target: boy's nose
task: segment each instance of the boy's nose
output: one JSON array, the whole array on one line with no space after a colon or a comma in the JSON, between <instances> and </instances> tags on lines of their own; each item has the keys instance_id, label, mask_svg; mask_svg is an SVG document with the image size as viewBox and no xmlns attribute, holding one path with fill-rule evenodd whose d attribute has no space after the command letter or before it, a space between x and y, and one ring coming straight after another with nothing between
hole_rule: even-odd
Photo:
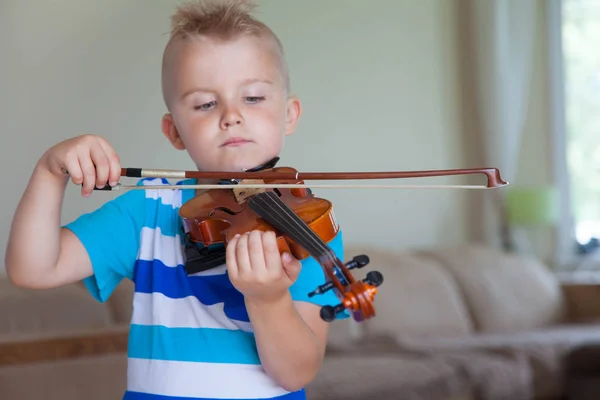
<instances>
[{"instance_id":1,"label":"boy's nose","mask_svg":"<svg viewBox=\"0 0 600 400\"><path fill-rule=\"evenodd\" d=\"M241 119L231 119L233 120L228 120L224 122L225 127L228 127L234 125L241 125Z\"/></svg>"},{"instance_id":2,"label":"boy's nose","mask_svg":"<svg viewBox=\"0 0 600 400\"><path fill-rule=\"evenodd\" d=\"M236 111L232 110L223 115L223 117L221 121L222 129L225 129L235 125L241 125L243 121L243 120L242 116Z\"/></svg>"}]
</instances>

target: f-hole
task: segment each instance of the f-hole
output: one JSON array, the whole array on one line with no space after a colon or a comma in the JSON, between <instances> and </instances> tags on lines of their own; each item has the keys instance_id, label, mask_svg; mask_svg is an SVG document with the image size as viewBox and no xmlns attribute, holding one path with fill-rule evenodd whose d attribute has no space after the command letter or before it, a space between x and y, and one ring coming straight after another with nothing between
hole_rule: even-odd
<instances>
[{"instance_id":1,"label":"f-hole","mask_svg":"<svg viewBox=\"0 0 600 400\"><path fill-rule=\"evenodd\" d=\"M226 207L217 207L213 209L212 209L210 213L209 214L210 217L213 217L217 211L221 211L226 213L230 215L236 215L240 212L236 212Z\"/></svg>"}]
</instances>

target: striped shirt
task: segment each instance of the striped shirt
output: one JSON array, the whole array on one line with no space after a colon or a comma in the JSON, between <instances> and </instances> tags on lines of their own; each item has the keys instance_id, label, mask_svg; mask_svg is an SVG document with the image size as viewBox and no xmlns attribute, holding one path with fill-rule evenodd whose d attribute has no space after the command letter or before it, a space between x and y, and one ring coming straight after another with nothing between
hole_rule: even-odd
<instances>
[{"instance_id":1,"label":"striped shirt","mask_svg":"<svg viewBox=\"0 0 600 400\"><path fill-rule=\"evenodd\" d=\"M194 196L194 190L165 190L147 189L129 191L111 200L95 211L81 216L66 226L78 236L91 258L94 274L83 282L98 301L105 302L122 279L131 279L134 284L133 311L129 334L127 391L124 395L125 400L194 399L273 399L288 400L305 399L305 390L290 393L275 383L265 372L261 365L251 324L245 308L243 296L230 282L225 265L189 276L184 269L183 225L178 213L180 206ZM293 300L310 302L320 305L340 303L332 291L310 298L308 294L326 281L321 267L313 257L302 261L302 267L298 280L289 288ZM341 259L344 253L341 233L329 245ZM162 185L170 183L163 179L141 179L137 185ZM194 180L184 180L176 184L191 184Z\"/></svg>"}]
</instances>

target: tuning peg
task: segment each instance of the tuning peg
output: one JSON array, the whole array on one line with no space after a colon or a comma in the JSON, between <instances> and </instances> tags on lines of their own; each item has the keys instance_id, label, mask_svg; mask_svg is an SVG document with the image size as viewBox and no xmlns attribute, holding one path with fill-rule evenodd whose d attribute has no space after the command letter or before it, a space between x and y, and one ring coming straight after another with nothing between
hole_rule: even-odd
<instances>
[{"instance_id":1,"label":"tuning peg","mask_svg":"<svg viewBox=\"0 0 600 400\"><path fill-rule=\"evenodd\" d=\"M326 283L321 285L314 291L308 294L308 297L312 297L318 294L322 294L333 288L334 288L334 286L333 282L330 281Z\"/></svg>"},{"instance_id":2,"label":"tuning peg","mask_svg":"<svg viewBox=\"0 0 600 400\"><path fill-rule=\"evenodd\" d=\"M374 286L379 286L383 283L384 279L383 275L378 271L370 271L367 275L363 282L370 284Z\"/></svg>"},{"instance_id":3,"label":"tuning peg","mask_svg":"<svg viewBox=\"0 0 600 400\"><path fill-rule=\"evenodd\" d=\"M343 304L337 304L339 305L333 306L327 305L322 307L320 311L320 315L323 320L327 322L331 322L331 321L335 320L336 317L338 313L342 312L346 309L345 308Z\"/></svg>"},{"instance_id":4,"label":"tuning peg","mask_svg":"<svg viewBox=\"0 0 600 400\"><path fill-rule=\"evenodd\" d=\"M360 255L353 258L353 259L345 264L348 269L349 270L357 268L362 268L368 264L370 260L368 256L364 255ZM334 283L330 281L321 285L314 291L308 294L309 297L312 297L318 294L322 294L334 288ZM336 269L335 273L341 281L346 282L345 278Z\"/></svg>"},{"instance_id":5,"label":"tuning peg","mask_svg":"<svg viewBox=\"0 0 600 400\"><path fill-rule=\"evenodd\" d=\"M351 261L347 262L346 265L349 270L357 268L361 268L365 266L369 263L370 259L367 255L359 255L354 257Z\"/></svg>"}]
</instances>

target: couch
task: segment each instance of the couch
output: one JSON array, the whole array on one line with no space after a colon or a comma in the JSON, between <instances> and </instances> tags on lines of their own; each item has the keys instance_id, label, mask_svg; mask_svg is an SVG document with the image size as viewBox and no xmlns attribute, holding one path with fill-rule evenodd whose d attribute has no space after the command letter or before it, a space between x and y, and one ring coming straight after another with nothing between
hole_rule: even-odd
<instances>
[{"instance_id":1,"label":"couch","mask_svg":"<svg viewBox=\"0 0 600 400\"><path fill-rule=\"evenodd\" d=\"M375 299L377 316L359 323L349 320L333 322L323 367L317 377L306 389L310 400L399 399L420 400L513 399L567 399L569 388L565 361L573 351L600 343L600 284L562 282L537 260L475 245L469 245L423 251L404 251L346 245L347 259L360 254L368 254L371 263L363 270L353 270L358 278L372 270L379 270L385 279ZM125 387L127 326L131 313L131 284L125 281L105 304L96 303L80 284L42 292L17 289L3 282L0 288L0 399L119 399Z\"/></svg>"},{"instance_id":2,"label":"couch","mask_svg":"<svg viewBox=\"0 0 600 400\"><path fill-rule=\"evenodd\" d=\"M357 254L369 254L371 261L368 267L382 272L385 280L376 298L377 316L358 325L350 321L333 325L327 355L322 372L309 388L313 399L451 399L567 399L566 360L573 350L600 343L600 285L561 281L544 265L534 259L474 245L425 251L402 252L353 246L347 247L347 257Z\"/></svg>"}]
</instances>

